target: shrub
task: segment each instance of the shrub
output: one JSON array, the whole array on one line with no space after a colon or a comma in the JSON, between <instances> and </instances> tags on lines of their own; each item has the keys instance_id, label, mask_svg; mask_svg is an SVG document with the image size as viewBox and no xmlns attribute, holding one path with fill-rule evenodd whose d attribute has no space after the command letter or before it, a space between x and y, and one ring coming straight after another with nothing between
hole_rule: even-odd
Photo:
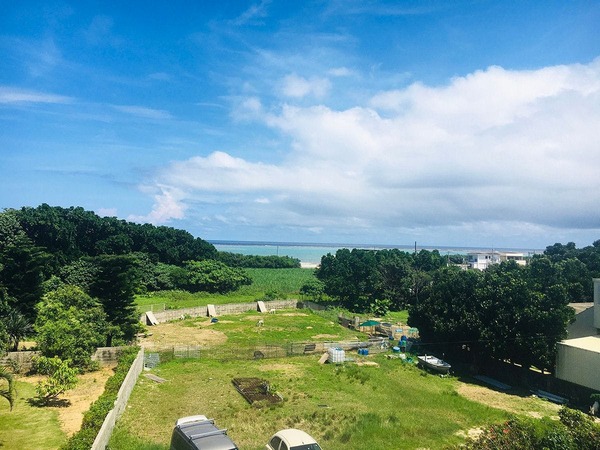
<instances>
[{"instance_id":1,"label":"shrub","mask_svg":"<svg viewBox=\"0 0 600 450\"><path fill-rule=\"evenodd\" d=\"M119 390L130 368L138 353L139 348L135 347L131 347L121 352L115 372L106 382L103 394L91 405L89 410L84 415L81 429L71 437L61 450L87 450L91 447L108 413L113 407Z\"/></svg>"},{"instance_id":2,"label":"shrub","mask_svg":"<svg viewBox=\"0 0 600 450\"><path fill-rule=\"evenodd\" d=\"M42 404L47 404L56 399L66 391L74 388L78 381L77 377L78 369L70 367L70 360L64 361L57 357L50 358L41 356L34 359L34 366L39 374L48 375L48 379L38 382L36 389L36 394Z\"/></svg>"}]
</instances>

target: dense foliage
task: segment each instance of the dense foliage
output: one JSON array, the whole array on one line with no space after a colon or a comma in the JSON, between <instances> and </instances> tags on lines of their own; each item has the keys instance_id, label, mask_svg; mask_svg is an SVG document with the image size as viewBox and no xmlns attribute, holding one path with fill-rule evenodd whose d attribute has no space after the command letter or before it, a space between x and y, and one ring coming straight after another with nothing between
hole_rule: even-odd
<instances>
[{"instance_id":1,"label":"dense foliage","mask_svg":"<svg viewBox=\"0 0 600 450\"><path fill-rule=\"evenodd\" d=\"M78 381L77 377L78 373L77 369L73 368L69 360L63 360L58 357L49 358L44 356L39 356L34 359L34 366L37 373L48 376L43 380L39 381L36 386L36 394L41 404L47 405L64 393L68 390L72 389L77 385Z\"/></svg>"},{"instance_id":2,"label":"dense foliage","mask_svg":"<svg viewBox=\"0 0 600 450\"><path fill-rule=\"evenodd\" d=\"M559 450L600 450L600 425L596 424L592 419L578 411L563 407L559 412L560 422L548 419L515 418L501 424L495 424L485 430L478 438L469 440L466 444L456 448L468 450L525 450L536 449Z\"/></svg>"},{"instance_id":3,"label":"dense foliage","mask_svg":"<svg viewBox=\"0 0 600 450\"><path fill-rule=\"evenodd\" d=\"M250 268L300 268L300 261L299 259L286 256L281 256L269 255L265 256L257 255L246 255L228 252L218 252L217 259L231 267Z\"/></svg>"},{"instance_id":4,"label":"dense foliage","mask_svg":"<svg viewBox=\"0 0 600 450\"><path fill-rule=\"evenodd\" d=\"M553 284L540 286L531 276L534 266L522 267L512 262L492 266L483 272L463 271L453 266L434 272L431 284L424 295L409 309L409 324L418 328L422 339L430 351L444 352L482 362L487 358L510 361L528 367L533 366L551 371L554 366L557 342L567 337L566 327L574 319L574 311L568 305L566 290L559 280L547 280Z\"/></svg>"},{"instance_id":5,"label":"dense foliage","mask_svg":"<svg viewBox=\"0 0 600 450\"><path fill-rule=\"evenodd\" d=\"M44 324L37 316L43 309L35 308L47 294L73 285L99 303L101 317L106 317L107 324L103 345L123 344L131 340L139 329L134 304L134 294L173 289L225 293L251 283L251 279L241 267L297 267L300 261L286 257L256 257L217 252L213 245L182 230L145 224L141 225L110 217L101 217L80 207L62 208L43 204L36 208L26 207L0 212L0 352L18 346L18 342L32 332L32 323L41 334L42 345L49 355L63 355L82 368L86 365L82 355L66 354L49 341L50 334L67 328L62 318L54 324ZM49 316L44 314L42 320L47 321Z\"/></svg>"},{"instance_id":6,"label":"dense foliage","mask_svg":"<svg viewBox=\"0 0 600 450\"><path fill-rule=\"evenodd\" d=\"M109 329L105 312L100 303L75 286L64 286L45 295L43 299L37 306L38 312L35 325L38 347L44 357L58 357L64 360L70 360L74 366L83 369L93 368L91 357L97 347L103 346L106 341Z\"/></svg>"},{"instance_id":7,"label":"dense foliage","mask_svg":"<svg viewBox=\"0 0 600 450\"><path fill-rule=\"evenodd\" d=\"M328 254L323 257L320 265L315 273L318 279L323 282L325 293L341 301L344 307L357 311L370 311L374 305L383 300L393 309L400 310L415 302L429 281L429 273L446 265L446 261L437 250L431 251L422 250L416 254L412 254L395 249L388 250L340 249L334 255Z\"/></svg>"},{"instance_id":8,"label":"dense foliage","mask_svg":"<svg viewBox=\"0 0 600 450\"><path fill-rule=\"evenodd\" d=\"M581 302L593 302L592 279L600 277L600 240L596 240L592 245L578 249L574 243L570 242L564 245L559 243L546 247L544 252L544 256L561 268L561 274L569 284L568 289L572 301Z\"/></svg>"},{"instance_id":9,"label":"dense foliage","mask_svg":"<svg viewBox=\"0 0 600 450\"><path fill-rule=\"evenodd\" d=\"M159 261L170 264L180 264L188 260L214 258L217 252L211 244L199 238L195 238L187 231L161 226L157 227L149 224L137 224L111 217L100 217L93 212L87 211L80 207L61 208L42 204L36 208L26 207L13 211L25 233L33 242L35 246L42 247L52 255L54 265L61 266L76 260L83 256L114 255L122 255L134 252L141 252L156 255Z\"/></svg>"},{"instance_id":10,"label":"dense foliage","mask_svg":"<svg viewBox=\"0 0 600 450\"><path fill-rule=\"evenodd\" d=\"M545 255L535 255L525 267L509 262L491 266L484 272L463 270L435 251L431 252L423 250L413 254L396 250L338 250L335 255L329 254L323 257L315 276L323 283L323 291L347 308L357 312L368 312L382 315L389 309L410 308L409 324L418 328L423 342L429 346L427 350L453 354L475 362L482 362L490 358L551 370L554 365L557 343L566 337L566 327L573 319L574 313L567 303L589 300L592 294L592 276L600 276L600 240L592 246L578 251L571 245L563 246L559 244L549 247Z\"/></svg>"}]
</instances>

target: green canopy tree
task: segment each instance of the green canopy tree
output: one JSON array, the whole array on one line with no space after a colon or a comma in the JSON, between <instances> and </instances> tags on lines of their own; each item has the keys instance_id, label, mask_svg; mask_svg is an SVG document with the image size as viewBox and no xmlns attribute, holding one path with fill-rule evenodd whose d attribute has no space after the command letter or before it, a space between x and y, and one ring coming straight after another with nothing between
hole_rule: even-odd
<instances>
[{"instance_id":1,"label":"green canopy tree","mask_svg":"<svg viewBox=\"0 0 600 450\"><path fill-rule=\"evenodd\" d=\"M86 370L94 367L91 357L97 347L104 345L108 334L108 325L102 305L78 287L72 286L65 286L47 294L37 306L37 318L34 326L37 333L37 344L43 356L50 357L57 357L63 360L70 360L74 366Z\"/></svg>"},{"instance_id":2,"label":"green canopy tree","mask_svg":"<svg viewBox=\"0 0 600 450\"><path fill-rule=\"evenodd\" d=\"M466 271L454 266L441 269L433 274L431 286L426 296L420 298L409 308L409 325L418 328L423 341L426 345L425 350L452 353L457 357L467 351L467 356L477 357L479 353L482 328L481 316L478 311L479 307L479 299L476 294L483 275L478 271Z\"/></svg>"},{"instance_id":3,"label":"green canopy tree","mask_svg":"<svg viewBox=\"0 0 600 450\"><path fill-rule=\"evenodd\" d=\"M192 292L201 292L224 293L233 291L244 285L250 285L252 280L246 272L240 268L232 268L221 262L213 260L206 260L202 261L187 261L184 267L183 278L184 288Z\"/></svg>"}]
</instances>

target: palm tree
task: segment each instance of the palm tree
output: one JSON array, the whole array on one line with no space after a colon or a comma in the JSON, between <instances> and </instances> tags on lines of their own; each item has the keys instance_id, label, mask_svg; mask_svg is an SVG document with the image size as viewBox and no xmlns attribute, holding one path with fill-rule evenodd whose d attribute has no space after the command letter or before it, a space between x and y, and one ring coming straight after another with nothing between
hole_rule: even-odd
<instances>
[{"instance_id":1,"label":"palm tree","mask_svg":"<svg viewBox=\"0 0 600 450\"><path fill-rule=\"evenodd\" d=\"M14 386L14 380L13 375L6 370L3 366L0 366L0 380L5 380L8 384L8 388L0 388L0 397L4 397L8 401L10 405L10 410L12 410L14 403L16 399L16 392Z\"/></svg>"},{"instance_id":2,"label":"palm tree","mask_svg":"<svg viewBox=\"0 0 600 450\"><path fill-rule=\"evenodd\" d=\"M18 349L19 342L32 331L32 326L25 316L15 309L11 308L6 316L2 320L5 326L6 331L9 336L9 341L11 345L12 351L17 351Z\"/></svg>"}]
</instances>

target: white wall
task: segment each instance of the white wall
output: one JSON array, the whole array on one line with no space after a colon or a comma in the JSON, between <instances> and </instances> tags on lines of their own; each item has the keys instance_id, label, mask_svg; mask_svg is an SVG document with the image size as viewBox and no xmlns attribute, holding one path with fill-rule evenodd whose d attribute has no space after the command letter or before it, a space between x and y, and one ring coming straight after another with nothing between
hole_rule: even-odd
<instances>
[{"instance_id":1,"label":"white wall","mask_svg":"<svg viewBox=\"0 0 600 450\"><path fill-rule=\"evenodd\" d=\"M600 278L595 278L597 279L593 279L594 285L594 326L598 329L600 329Z\"/></svg>"}]
</instances>

